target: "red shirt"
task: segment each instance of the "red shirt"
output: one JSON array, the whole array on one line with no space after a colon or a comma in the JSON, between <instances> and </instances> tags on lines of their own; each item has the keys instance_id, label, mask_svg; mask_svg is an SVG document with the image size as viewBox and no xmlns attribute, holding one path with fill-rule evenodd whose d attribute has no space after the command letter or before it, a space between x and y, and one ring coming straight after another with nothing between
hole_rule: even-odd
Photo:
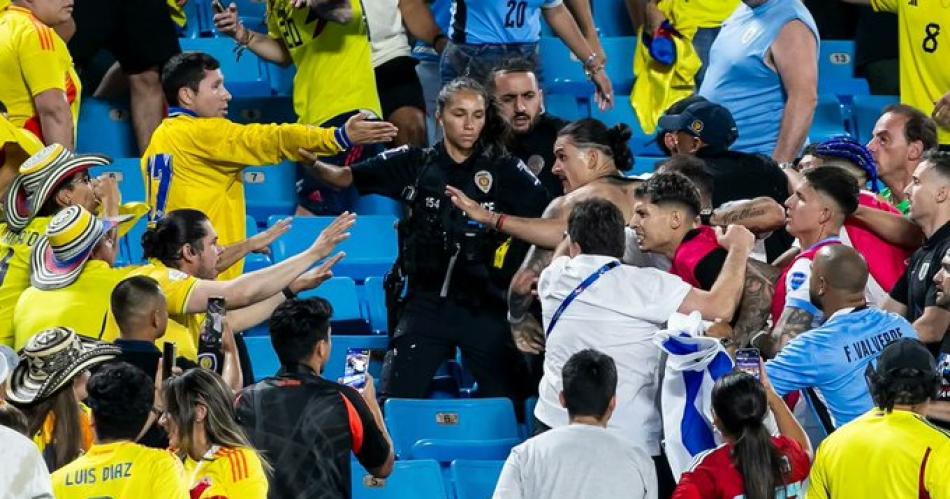
<instances>
[{"instance_id":1,"label":"red shirt","mask_svg":"<svg viewBox=\"0 0 950 499\"><path fill-rule=\"evenodd\" d=\"M731 458L732 444L725 444L707 453L691 470L683 474L673 495L673 499L732 499L743 496L744 490L741 476L734 466ZM782 454L788 457L792 469L787 479L786 491L788 499L804 497L803 481L808 477L811 464L808 456L797 442L782 436L772 438L772 442Z\"/></svg>"}]
</instances>

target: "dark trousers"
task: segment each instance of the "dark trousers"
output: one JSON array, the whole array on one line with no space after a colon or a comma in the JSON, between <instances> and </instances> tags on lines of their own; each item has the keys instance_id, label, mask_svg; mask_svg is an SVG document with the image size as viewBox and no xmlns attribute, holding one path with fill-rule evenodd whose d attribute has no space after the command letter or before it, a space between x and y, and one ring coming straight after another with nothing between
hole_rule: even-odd
<instances>
[{"instance_id":1,"label":"dark trousers","mask_svg":"<svg viewBox=\"0 0 950 499\"><path fill-rule=\"evenodd\" d=\"M407 302L396 326L381 378L381 393L383 397L408 398L423 398L427 396L433 375L444 361L454 357L456 348L460 349L464 365L472 372L478 385L478 395L484 397L507 397L513 400L516 413L522 421L527 376L524 360L514 346L504 310L500 305L475 307L465 306L450 299L443 299L433 293L417 293Z\"/></svg>"}]
</instances>

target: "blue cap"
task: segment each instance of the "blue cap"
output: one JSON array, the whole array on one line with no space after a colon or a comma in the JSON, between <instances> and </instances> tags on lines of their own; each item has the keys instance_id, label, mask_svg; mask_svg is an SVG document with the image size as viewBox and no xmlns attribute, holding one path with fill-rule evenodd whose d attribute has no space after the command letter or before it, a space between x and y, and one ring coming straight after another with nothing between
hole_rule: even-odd
<instances>
[{"instance_id":1,"label":"blue cap","mask_svg":"<svg viewBox=\"0 0 950 499\"><path fill-rule=\"evenodd\" d=\"M658 124L660 128L668 132L683 131L701 139L706 145L726 149L734 143L738 137L738 129L731 113L728 109L716 103L705 101L690 104L682 113L664 116L660 119Z\"/></svg>"}]
</instances>

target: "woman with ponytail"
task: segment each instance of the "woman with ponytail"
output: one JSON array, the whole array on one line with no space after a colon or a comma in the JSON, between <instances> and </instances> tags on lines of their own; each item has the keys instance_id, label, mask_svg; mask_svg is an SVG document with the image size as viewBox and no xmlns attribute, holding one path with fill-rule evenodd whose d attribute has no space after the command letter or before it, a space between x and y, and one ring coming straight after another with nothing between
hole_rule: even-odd
<instances>
[{"instance_id":1,"label":"woman with ponytail","mask_svg":"<svg viewBox=\"0 0 950 499\"><path fill-rule=\"evenodd\" d=\"M761 383L749 374L737 371L726 375L717 381L712 391L712 402L715 426L723 436L725 444L697 456L691 469L682 475L673 499L731 499L737 497L748 499L804 498L804 481L809 473L812 454L808 438L784 402L776 393L769 382L765 371L760 364ZM772 436L763 422L770 408L774 416L781 436Z\"/></svg>"}]
</instances>

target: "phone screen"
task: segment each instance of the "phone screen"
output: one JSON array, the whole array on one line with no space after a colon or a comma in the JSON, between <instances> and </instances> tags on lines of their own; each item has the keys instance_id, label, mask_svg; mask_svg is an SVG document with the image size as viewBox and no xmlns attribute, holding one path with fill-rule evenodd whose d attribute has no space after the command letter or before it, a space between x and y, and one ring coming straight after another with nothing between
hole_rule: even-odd
<instances>
[{"instance_id":1,"label":"phone screen","mask_svg":"<svg viewBox=\"0 0 950 499\"><path fill-rule=\"evenodd\" d=\"M736 368L741 371L753 375L756 379L760 379L760 353L758 349L754 348L745 348L736 351Z\"/></svg>"},{"instance_id":2,"label":"phone screen","mask_svg":"<svg viewBox=\"0 0 950 499\"><path fill-rule=\"evenodd\" d=\"M223 359L222 350L222 340L226 307L224 297L213 296L209 297L206 315L203 328L199 338L198 353L198 363L201 367L215 371L220 373Z\"/></svg>"},{"instance_id":3,"label":"phone screen","mask_svg":"<svg viewBox=\"0 0 950 499\"><path fill-rule=\"evenodd\" d=\"M350 348L347 351L343 382L346 385L358 390L361 390L366 385L366 374L368 369L370 358L370 353L369 349Z\"/></svg>"},{"instance_id":4,"label":"phone screen","mask_svg":"<svg viewBox=\"0 0 950 499\"><path fill-rule=\"evenodd\" d=\"M162 378L168 380L172 375L172 371L176 364L177 353L175 344L171 342L166 342L163 347L162 364Z\"/></svg>"}]
</instances>

